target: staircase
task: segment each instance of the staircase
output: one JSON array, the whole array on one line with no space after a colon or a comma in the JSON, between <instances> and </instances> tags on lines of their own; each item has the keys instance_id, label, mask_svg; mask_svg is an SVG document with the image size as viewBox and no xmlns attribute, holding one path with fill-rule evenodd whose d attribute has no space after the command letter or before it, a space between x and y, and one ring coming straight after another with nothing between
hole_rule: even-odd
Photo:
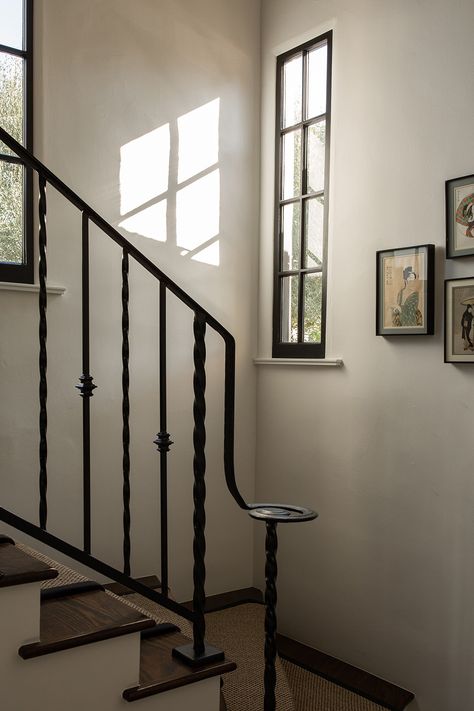
<instances>
[{"instance_id":1,"label":"staircase","mask_svg":"<svg viewBox=\"0 0 474 711\"><path fill-rule=\"evenodd\" d=\"M220 711L220 677L236 668L230 660L191 669L183 662L172 656L172 648L191 642L175 624L157 623L134 606L108 591L101 585L84 579L63 566L58 580L58 569L38 559L36 553L4 536L0 538L0 671L1 707L3 711L82 711L86 709L105 711L124 709L126 702L137 702L137 708L176 711L193 708L197 711ZM60 586L64 580L73 581Z\"/></svg>"},{"instance_id":2,"label":"staircase","mask_svg":"<svg viewBox=\"0 0 474 711\"><path fill-rule=\"evenodd\" d=\"M160 698L152 708L168 710L191 708L208 711L219 708L219 676L235 667L225 660L225 652L212 646L205 640L206 464L206 330L211 328L224 342L224 363L223 469L227 487L236 504L254 519L266 525L266 555L264 711L276 710L276 631L277 525L314 520L317 514L307 508L283 504L247 503L238 489L234 468L235 374L235 342L228 330L9 134L0 127L0 136L32 178L35 173L39 190L38 214L39 288L39 375L38 522L32 522L1 506L0 521L144 597L191 623L189 638L168 627L149 631L154 622L97 586L65 588L40 596L40 583L56 575L53 568L33 562L29 553L5 539L1 544L0 559L1 619L6 628L4 670L10 706L2 705L7 711L27 711L26 697L36 699L38 711L93 708L109 711L126 701L138 701L145 707L151 696ZM82 549L48 531L48 310L47 281L47 199L50 186L81 214L82 271L82 373L76 386L82 401L82 502ZM91 531L91 401L95 389L90 360L90 227L98 228L101 237L114 242L122 251L121 269L122 391L123 569L119 570L94 555ZM160 455L160 530L161 590L153 589L131 576L130 365L129 271L131 262L156 281L159 304L159 381L160 429L154 441ZM168 593L168 515L167 456L173 443L167 428L167 294L171 294L193 313L193 422L193 558L193 610L172 600ZM44 660L53 653L61 660L55 667L54 702L47 697L52 675ZM79 658L87 657L84 662L92 683L75 680L73 671ZM166 669L163 682L160 667Z\"/></svg>"}]
</instances>

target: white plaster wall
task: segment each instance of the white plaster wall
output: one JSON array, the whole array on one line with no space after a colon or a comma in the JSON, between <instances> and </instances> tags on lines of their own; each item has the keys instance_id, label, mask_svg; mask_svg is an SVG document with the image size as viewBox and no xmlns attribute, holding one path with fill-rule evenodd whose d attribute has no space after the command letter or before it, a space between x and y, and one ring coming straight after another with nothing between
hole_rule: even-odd
<instances>
[{"instance_id":1,"label":"white plaster wall","mask_svg":"<svg viewBox=\"0 0 474 711\"><path fill-rule=\"evenodd\" d=\"M444 263L444 180L473 172L473 43L474 5L471 0L444 1L332 0L264 0L262 66L262 190L259 355L268 356L271 350L273 151L275 54L334 27L334 73L330 227L328 356L344 357L344 369L320 368L260 367L258 374L257 498L311 505L321 513L316 523L279 529L279 617L280 631L414 691L420 711L463 711L474 706L474 574L472 543L474 536L472 452L474 413L474 382L471 367L443 364L443 276L472 276L473 259ZM432 337L383 338L375 336L375 250L424 243L436 244L436 335ZM257 579L261 580L262 540L259 536L256 553Z\"/></svg>"},{"instance_id":2,"label":"white plaster wall","mask_svg":"<svg viewBox=\"0 0 474 711\"><path fill-rule=\"evenodd\" d=\"M255 348L255 325L258 193L259 73L260 7L251 0L236 4L226 0L82 0L40 0L35 3L35 152L47 165L116 227L120 221L120 149L126 144L164 125L169 125L171 152L168 172L166 242L145 238L140 231L122 232L224 324L237 338L236 468L244 495L253 499L255 447L255 376L250 360ZM74 387L81 372L80 293L80 215L50 190L48 206L49 282L66 286L66 295L49 298L49 529L71 541L81 544L81 401ZM92 424L93 554L121 567L121 340L120 249L94 229L91 233L91 371L98 387L91 402ZM130 265L132 482L132 538L133 572L138 575L159 573L158 456L153 441L158 431L158 290L152 278ZM37 307L34 295L2 292L0 296L2 404L1 417L2 502L19 513L37 519ZM170 582L176 598L189 598L192 588L192 318L173 298L169 298L169 430L174 443L169 459L170 533ZM176 243L176 219L178 152L178 118L218 98L220 107L218 149L220 196L219 234L220 260L218 266L191 260ZM250 585L252 576L252 526L227 493L222 464L223 345L220 338L208 333L208 593ZM207 217L203 207L191 216L197 228ZM148 170L163 155L145 156L143 168ZM152 186L157 175L150 169L151 197L164 189Z\"/></svg>"}]
</instances>

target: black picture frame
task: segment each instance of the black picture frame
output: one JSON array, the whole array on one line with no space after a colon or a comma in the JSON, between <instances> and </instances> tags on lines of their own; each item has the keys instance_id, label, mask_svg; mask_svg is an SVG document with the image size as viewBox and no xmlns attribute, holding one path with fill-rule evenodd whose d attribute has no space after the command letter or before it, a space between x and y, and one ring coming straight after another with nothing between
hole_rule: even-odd
<instances>
[{"instance_id":1,"label":"black picture frame","mask_svg":"<svg viewBox=\"0 0 474 711\"><path fill-rule=\"evenodd\" d=\"M474 277L465 277L463 278L454 278L445 280L444 299L444 363L474 363Z\"/></svg>"},{"instance_id":2,"label":"black picture frame","mask_svg":"<svg viewBox=\"0 0 474 711\"><path fill-rule=\"evenodd\" d=\"M474 256L474 175L468 175L458 178L447 180L445 184L446 212L446 255L448 259L470 256Z\"/></svg>"},{"instance_id":3,"label":"black picture frame","mask_svg":"<svg viewBox=\"0 0 474 711\"><path fill-rule=\"evenodd\" d=\"M435 246L430 244L376 251L376 336L434 335L434 276Z\"/></svg>"}]
</instances>

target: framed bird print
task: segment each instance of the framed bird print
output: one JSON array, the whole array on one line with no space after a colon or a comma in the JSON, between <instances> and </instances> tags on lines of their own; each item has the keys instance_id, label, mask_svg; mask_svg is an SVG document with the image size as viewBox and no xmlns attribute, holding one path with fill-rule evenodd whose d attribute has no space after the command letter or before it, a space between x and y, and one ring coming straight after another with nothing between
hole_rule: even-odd
<instances>
[{"instance_id":1,"label":"framed bird print","mask_svg":"<svg viewBox=\"0 0 474 711\"><path fill-rule=\"evenodd\" d=\"M473 333L474 327L474 277L445 280L445 363L474 363L474 337Z\"/></svg>"},{"instance_id":2,"label":"framed bird print","mask_svg":"<svg viewBox=\"0 0 474 711\"><path fill-rule=\"evenodd\" d=\"M446 252L447 258L454 258L474 255L474 174L446 181Z\"/></svg>"},{"instance_id":3,"label":"framed bird print","mask_svg":"<svg viewBox=\"0 0 474 711\"><path fill-rule=\"evenodd\" d=\"M377 278L376 297L376 335L388 336L397 335L432 335L434 331L434 264L435 246L430 244L403 248L378 251L376 269Z\"/></svg>"}]
</instances>

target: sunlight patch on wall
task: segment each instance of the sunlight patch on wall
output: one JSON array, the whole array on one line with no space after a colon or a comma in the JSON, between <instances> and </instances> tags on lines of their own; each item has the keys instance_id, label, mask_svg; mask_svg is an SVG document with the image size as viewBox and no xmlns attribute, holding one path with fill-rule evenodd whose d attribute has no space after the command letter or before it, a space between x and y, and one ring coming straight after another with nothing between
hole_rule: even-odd
<instances>
[{"instance_id":1,"label":"sunlight patch on wall","mask_svg":"<svg viewBox=\"0 0 474 711\"><path fill-rule=\"evenodd\" d=\"M119 226L131 233L157 241L174 243L182 257L214 266L219 266L220 192L219 141L220 99L217 98L184 114L176 119L178 142L171 145L171 124L167 123L127 143L121 148L120 177L120 212L122 219ZM173 226L173 215L168 213L173 210L176 197L176 235L168 233Z\"/></svg>"},{"instance_id":2,"label":"sunlight patch on wall","mask_svg":"<svg viewBox=\"0 0 474 711\"><path fill-rule=\"evenodd\" d=\"M136 233L151 239L162 242L166 242L167 238L167 200L165 199L156 204L144 209L120 222L119 226L132 233Z\"/></svg>"},{"instance_id":3,"label":"sunlight patch on wall","mask_svg":"<svg viewBox=\"0 0 474 711\"><path fill-rule=\"evenodd\" d=\"M166 124L140 137L133 140L121 147L120 182L120 192L121 200L120 213L124 215L164 193L168 190L170 151L170 124Z\"/></svg>"},{"instance_id":4,"label":"sunlight patch on wall","mask_svg":"<svg viewBox=\"0 0 474 711\"><path fill-rule=\"evenodd\" d=\"M193 251L219 234L220 208L220 172L218 168L211 173L197 180L179 191L176 198L177 215L176 216L177 246L189 251Z\"/></svg>"},{"instance_id":5,"label":"sunlight patch on wall","mask_svg":"<svg viewBox=\"0 0 474 711\"><path fill-rule=\"evenodd\" d=\"M219 148L219 125L220 99L216 99L178 118L179 149L178 180L179 184L216 164L218 160Z\"/></svg>"},{"instance_id":6,"label":"sunlight patch on wall","mask_svg":"<svg viewBox=\"0 0 474 711\"><path fill-rule=\"evenodd\" d=\"M220 251L219 240L215 240L212 244L196 253L195 255L191 257L192 260L214 266L219 266L220 260Z\"/></svg>"}]
</instances>

